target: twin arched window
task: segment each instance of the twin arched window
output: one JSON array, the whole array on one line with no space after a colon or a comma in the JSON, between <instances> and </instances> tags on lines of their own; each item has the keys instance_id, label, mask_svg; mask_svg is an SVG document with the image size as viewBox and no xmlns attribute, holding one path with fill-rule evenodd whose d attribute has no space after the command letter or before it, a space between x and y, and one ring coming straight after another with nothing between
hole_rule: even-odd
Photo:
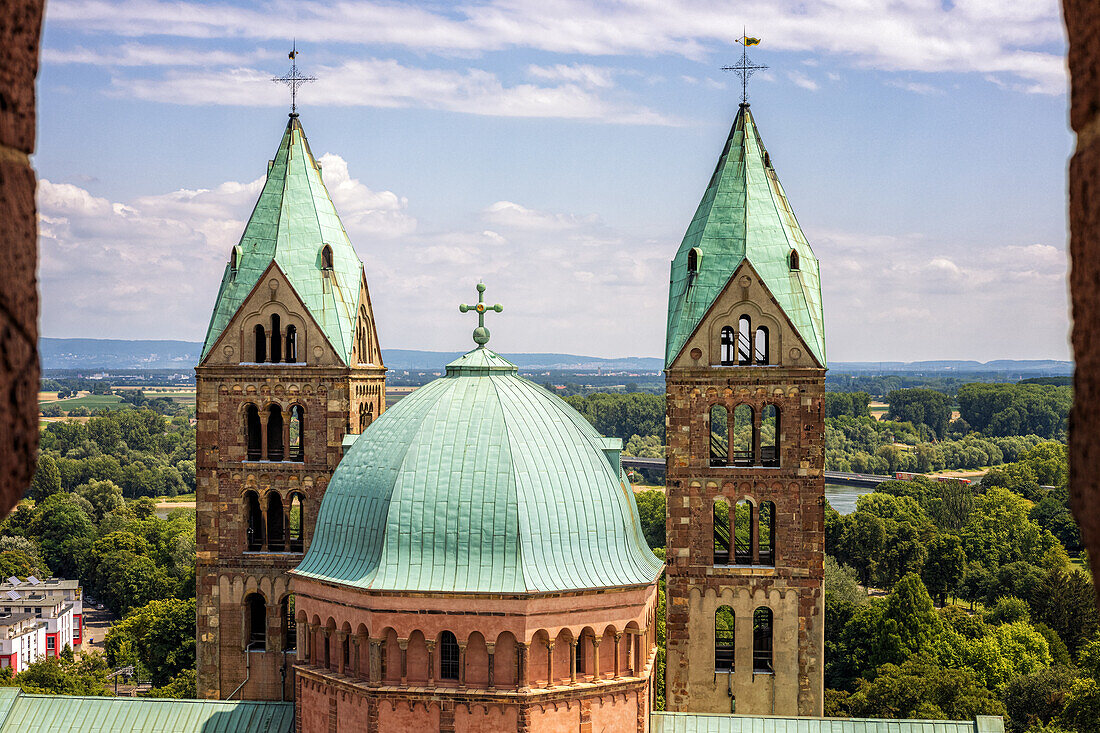
<instances>
[{"instance_id":1,"label":"twin arched window","mask_svg":"<svg viewBox=\"0 0 1100 733\"><path fill-rule=\"evenodd\" d=\"M724 326L720 332L720 363L724 366L733 366L768 365L770 361L770 335L767 326L758 326L754 332L751 325L751 319L746 313L739 317L737 330L730 326Z\"/></svg>"},{"instance_id":2,"label":"twin arched window","mask_svg":"<svg viewBox=\"0 0 1100 733\"><path fill-rule=\"evenodd\" d=\"M716 609L714 623L714 655L716 671L732 673L735 668L736 646L736 619L733 609L726 604ZM753 611L753 673L773 673L773 614L770 608L761 606Z\"/></svg>"},{"instance_id":3,"label":"twin arched window","mask_svg":"<svg viewBox=\"0 0 1100 733\"><path fill-rule=\"evenodd\" d=\"M776 405L769 404L764 406L760 424L756 424L754 408L743 403L736 406L731 421L728 408L719 404L712 405L709 414L709 459L711 467L728 466L750 467L755 466L776 467L780 466L780 411ZM759 439L759 452L755 449Z\"/></svg>"},{"instance_id":4,"label":"twin arched window","mask_svg":"<svg viewBox=\"0 0 1100 733\"><path fill-rule=\"evenodd\" d=\"M256 324L253 329L254 363L267 363L270 359L270 363L297 363L299 351L296 326L288 325L285 330L285 339L280 316L274 313L270 317L270 330L262 324Z\"/></svg>"},{"instance_id":5,"label":"twin arched window","mask_svg":"<svg viewBox=\"0 0 1100 733\"><path fill-rule=\"evenodd\" d=\"M767 501L761 503L758 508L746 499L738 501L732 511L729 503L724 497L717 497L713 505L713 521L712 525L714 553L713 561L716 566L729 565L732 557L733 564L775 566L775 507L773 502Z\"/></svg>"},{"instance_id":6,"label":"twin arched window","mask_svg":"<svg viewBox=\"0 0 1100 733\"><path fill-rule=\"evenodd\" d=\"M272 403L262 414L254 404L249 403L245 406L244 429L247 461L289 461L300 462L304 461L304 409L299 404L292 405L285 417L281 407Z\"/></svg>"},{"instance_id":7,"label":"twin arched window","mask_svg":"<svg viewBox=\"0 0 1100 733\"><path fill-rule=\"evenodd\" d=\"M243 496L246 521L246 550L253 552L302 552L304 548L303 537L304 514L302 496L297 492L291 492L287 498L287 505L285 511L282 496L276 491L269 491L265 507L256 490L247 490Z\"/></svg>"}]
</instances>

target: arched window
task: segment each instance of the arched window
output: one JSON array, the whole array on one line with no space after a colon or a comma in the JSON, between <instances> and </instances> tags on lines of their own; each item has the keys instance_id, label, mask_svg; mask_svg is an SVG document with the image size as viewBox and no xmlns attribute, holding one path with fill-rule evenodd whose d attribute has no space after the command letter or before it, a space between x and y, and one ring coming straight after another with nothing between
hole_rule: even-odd
<instances>
[{"instance_id":1,"label":"arched window","mask_svg":"<svg viewBox=\"0 0 1100 733\"><path fill-rule=\"evenodd\" d=\"M574 657L574 671L576 676L581 676L586 674L587 665L586 654L586 650L590 647L591 637L587 632L583 632L578 640Z\"/></svg>"},{"instance_id":2,"label":"arched window","mask_svg":"<svg viewBox=\"0 0 1100 733\"><path fill-rule=\"evenodd\" d=\"M754 360L757 365L768 365L770 348L769 339L769 332L766 326L760 326L755 330L754 349Z\"/></svg>"},{"instance_id":3,"label":"arched window","mask_svg":"<svg viewBox=\"0 0 1100 733\"><path fill-rule=\"evenodd\" d=\"M362 403L360 406L359 416L360 424L359 432L362 433L373 422L373 404L369 403Z\"/></svg>"},{"instance_id":4,"label":"arched window","mask_svg":"<svg viewBox=\"0 0 1100 733\"><path fill-rule=\"evenodd\" d=\"M282 461L284 456L283 441L283 420L281 407L275 404L271 404L268 409L267 434L267 445L268 451L267 460L272 461Z\"/></svg>"},{"instance_id":5,"label":"arched window","mask_svg":"<svg viewBox=\"0 0 1100 733\"><path fill-rule=\"evenodd\" d=\"M790 270L795 271L800 270L799 257L797 250L791 249L789 256L789 262Z\"/></svg>"},{"instance_id":6,"label":"arched window","mask_svg":"<svg viewBox=\"0 0 1100 733\"><path fill-rule=\"evenodd\" d=\"M332 248L327 244L322 248L321 255L321 263L322 269L331 271L333 268L333 255Z\"/></svg>"},{"instance_id":7,"label":"arched window","mask_svg":"<svg viewBox=\"0 0 1100 733\"><path fill-rule=\"evenodd\" d=\"M304 420L304 409L299 405L293 405L290 409L290 421L288 433L289 437L289 460L299 462L304 461L304 436L303 432Z\"/></svg>"},{"instance_id":8,"label":"arched window","mask_svg":"<svg viewBox=\"0 0 1100 733\"><path fill-rule=\"evenodd\" d=\"M282 347L282 335L280 317L276 314L271 314L271 360L274 362L279 362L283 356Z\"/></svg>"},{"instance_id":9,"label":"arched window","mask_svg":"<svg viewBox=\"0 0 1100 733\"><path fill-rule=\"evenodd\" d=\"M267 543L269 551L283 551L285 542L284 523L284 516L281 497L276 491L271 491L268 496L267 525Z\"/></svg>"},{"instance_id":10,"label":"arched window","mask_svg":"<svg viewBox=\"0 0 1100 733\"><path fill-rule=\"evenodd\" d=\"M289 495L288 514L288 532L289 550L292 552L303 552L303 538L304 514L302 495L296 492Z\"/></svg>"},{"instance_id":11,"label":"arched window","mask_svg":"<svg viewBox=\"0 0 1100 733\"><path fill-rule=\"evenodd\" d=\"M730 531L730 506L726 499L720 497L715 500L713 508L714 563L716 565L729 565L731 536Z\"/></svg>"},{"instance_id":12,"label":"arched window","mask_svg":"<svg viewBox=\"0 0 1100 733\"><path fill-rule=\"evenodd\" d=\"M772 624L773 618L772 611L765 607L759 607L753 613L753 665L754 673L769 673L773 672L772 657Z\"/></svg>"},{"instance_id":13,"label":"arched window","mask_svg":"<svg viewBox=\"0 0 1100 733\"><path fill-rule=\"evenodd\" d=\"M753 466L755 434L754 411L752 407L746 404L736 405L733 415L733 422L730 433L730 440L733 449L732 458L734 465L741 466Z\"/></svg>"},{"instance_id":14,"label":"arched window","mask_svg":"<svg viewBox=\"0 0 1100 733\"><path fill-rule=\"evenodd\" d=\"M780 420L780 412L777 406L769 404L765 406L762 412L761 427L761 465L767 467L779 467L780 463L779 438L781 429Z\"/></svg>"},{"instance_id":15,"label":"arched window","mask_svg":"<svg viewBox=\"0 0 1100 733\"><path fill-rule=\"evenodd\" d=\"M459 648L456 638L452 632L448 631L443 631L441 635L439 647L440 651L440 678L447 680L458 680L459 676Z\"/></svg>"},{"instance_id":16,"label":"arched window","mask_svg":"<svg viewBox=\"0 0 1100 733\"><path fill-rule=\"evenodd\" d=\"M775 565L775 506L773 502L765 501L759 507L759 527L758 532L759 554L759 563L765 565Z\"/></svg>"},{"instance_id":17,"label":"arched window","mask_svg":"<svg viewBox=\"0 0 1100 733\"><path fill-rule=\"evenodd\" d=\"M247 651L266 651L266 602L262 595L253 592L244 598L246 628L245 633L246 647Z\"/></svg>"},{"instance_id":18,"label":"arched window","mask_svg":"<svg viewBox=\"0 0 1100 733\"><path fill-rule=\"evenodd\" d=\"M247 460L254 461L262 460L262 427L259 415L258 408L253 404L249 403L245 409L245 420L246 456Z\"/></svg>"},{"instance_id":19,"label":"arched window","mask_svg":"<svg viewBox=\"0 0 1100 733\"><path fill-rule=\"evenodd\" d=\"M748 565L753 563L753 505L747 500L742 500L737 502L735 509L733 521L734 527L734 545L735 563L739 565Z\"/></svg>"},{"instance_id":20,"label":"arched window","mask_svg":"<svg viewBox=\"0 0 1100 733\"><path fill-rule=\"evenodd\" d=\"M344 667L346 671L350 668L351 658L351 641L350 634L344 634L342 642L342 650L341 650Z\"/></svg>"},{"instance_id":21,"label":"arched window","mask_svg":"<svg viewBox=\"0 0 1100 733\"><path fill-rule=\"evenodd\" d=\"M247 517L246 546L249 551L261 551L264 544L264 518L259 498L256 492L250 490L245 493L245 501Z\"/></svg>"},{"instance_id":22,"label":"arched window","mask_svg":"<svg viewBox=\"0 0 1100 733\"><path fill-rule=\"evenodd\" d=\"M744 366L752 364L752 336L751 321L748 315L743 315L739 318L738 325L738 364Z\"/></svg>"},{"instance_id":23,"label":"arched window","mask_svg":"<svg viewBox=\"0 0 1100 733\"><path fill-rule=\"evenodd\" d=\"M728 409L722 405L712 405L709 417L710 439L710 466L728 466L729 431L728 420Z\"/></svg>"},{"instance_id":24,"label":"arched window","mask_svg":"<svg viewBox=\"0 0 1100 733\"><path fill-rule=\"evenodd\" d=\"M238 249L239 248L235 247L231 250L230 267L231 272L235 275L238 269L239 264L238 257Z\"/></svg>"},{"instance_id":25,"label":"arched window","mask_svg":"<svg viewBox=\"0 0 1100 733\"><path fill-rule=\"evenodd\" d=\"M286 332L286 362L291 363L296 363L298 359L297 352L297 333L295 325L288 325Z\"/></svg>"},{"instance_id":26,"label":"arched window","mask_svg":"<svg viewBox=\"0 0 1100 733\"><path fill-rule=\"evenodd\" d=\"M736 362L736 339L734 329L730 326L726 326L721 329L720 338L720 357L721 365L726 366L733 366Z\"/></svg>"},{"instance_id":27,"label":"arched window","mask_svg":"<svg viewBox=\"0 0 1100 733\"><path fill-rule=\"evenodd\" d=\"M719 672L733 672L735 661L735 614L730 606L721 606L716 610L714 624L714 633L715 637L714 650L715 669Z\"/></svg>"},{"instance_id":28,"label":"arched window","mask_svg":"<svg viewBox=\"0 0 1100 733\"><path fill-rule=\"evenodd\" d=\"M283 598L280 604L280 616L282 627L284 643L284 650L291 651L297 649L297 625L295 615L295 602L294 595L292 594Z\"/></svg>"},{"instance_id":29,"label":"arched window","mask_svg":"<svg viewBox=\"0 0 1100 733\"><path fill-rule=\"evenodd\" d=\"M687 260L687 269L689 276L693 276L697 274L699 269L699 263L701 254L701 250L697 247L694 247L689 250Z\"/></svg>"},{"instance_id":30,"label":"arched window","mask_svg":"<svg viewBox=\"0 0 1100 733\"><path fill-rule=\"evenodd\" d=\"M263 325L257 324L254 329L255 353L255 363L264 363L267 359L267 342L266 333Z\"/></svg>"}]
</instances>

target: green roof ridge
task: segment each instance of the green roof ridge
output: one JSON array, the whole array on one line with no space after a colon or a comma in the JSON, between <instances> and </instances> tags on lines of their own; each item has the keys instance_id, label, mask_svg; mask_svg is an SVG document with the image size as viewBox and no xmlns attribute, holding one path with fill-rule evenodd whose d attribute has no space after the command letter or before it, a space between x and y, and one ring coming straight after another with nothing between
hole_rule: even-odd
<instances>
[{"instance_id":1,"label":"green roof ridge","mask_svg":"<svg viewBox=\"0 0 1100 733\"><path fill-rule=\"evenodd\" d=\"M742 261L748 259L819 363L825 367L826 358L819 264L792 210L761 140L748 104L741 105L707 188L672 263L671 270L665 362L670 367ZM692 277L687 270L688 254L695 247L701 251L697 273ZM799 270L789 269L790 250L798 251Z\"/></svg>"},{"instance_id":2,"label":"green roof ridge","mask_svg":"<svg viewBox=\"0 0 1100 733\"><path fill-rule=\"evenodd\" d=\"M320 166L314 158L298 117L291 115L274 158L270 161L266 180L234 253L236 269L232 260L226 266L204 344L201 358L205 358L228 324L274 260L344 363L350 362L363 266L349 239L322 178ZM322 249L326 244L332 249L332 271L326 274L322 269Z\"/></svg>"}]
</instances>

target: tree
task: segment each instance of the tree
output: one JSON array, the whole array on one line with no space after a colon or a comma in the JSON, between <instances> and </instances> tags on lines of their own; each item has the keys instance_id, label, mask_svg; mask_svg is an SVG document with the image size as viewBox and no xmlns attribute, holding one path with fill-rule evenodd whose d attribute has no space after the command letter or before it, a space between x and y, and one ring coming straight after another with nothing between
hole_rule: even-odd
<instances>
[{"instance_id":1,"label":"tree","mask_svg":"<svg viewBox=\"0 0 1100 733\"><path fill-rule=\"evenodd\" d=\"M966 558L961 539L954 534L936 534L928 545L928 555L922 574L923 580L931 595L938 600L941 607L946 601L947 596L955 591L962 579L966 568Z\"/></svg>"},{"instance_id":2,"label":"tree","mask_svg":"<svg viewBox=\"0 0 1100 733\"><path fill-rule=\"evenodd\" d=\"M869 585L873 573L877 570L886 539L886 526L882 519L867 512L858 510L847 518L844 531L838 544L837 553L838 559L855 568L863 585Z\"/></svg>"},{"instance_id":3,"label":"tree","mask_svg":"<svg viewBox=\"0 0 1100 733\"><path fill-rule=\"evenodd\" d=\"M1077 570L1055 569L1048 572L1036 589L1031 600L1032 618L1051 627L1065 643L1072 655L1076 655L1085 643L1094 637L1100 627L1100 617L1097 613L1092 581L1087 575Z\"/></svg>"},{"instance_id":4,"label":"tree","mask_svg":"<svg viewBox=\"0 0 1100 733\"><path fill-rule=\"evenodd\" d=\"M89 501L93 507L95 519L100 520L107 514L124 505L122 489L111 481L92 481L78 487L76 493Z\"/></svg>"},{"instance_id":5,"label":"tree","mask_svg":"<svg viewBox=\"0 0 1100 733\"><path fill-rule=\"evenodd\" d=\"M1066 695L1064 708L1057 718L1055 722L1077 733L1100 733L1100 717L1097 713L1100 708L1100 683L1090 677L1083 677L1073 681Z\"/></svg>"},{"instance_id":6,"label":"tree","mask_svg":"<svg viewBox=\"0 0 1100 733\"><path fill-rule=\"evenodd\" d=\"M881 645L887 658L899 661L921 654L932 654L936 640L943 630L942 622L936 613L932 600L920 579L915 573L910 573L901 579L894 587L887 598L886 611L884 615Z\"/></svg>"},{"instance_id":7,"label":"tree","mask_svg":"<svg viewBox=\"0 0 1100 733\"><path fill-rule=\"evenodd\" d=\"M80 560L86 552L94 533L94 526L90 518L71 494L56 494L47 498L35 508L34 517L30 526L30 533L38 540L47 564L58 574L70 577L75 576Z\"/></svg>"},{"instance_id":8,"label":"tree","mask_svg":"<svg viewBox=\"0 0 1100 733\"><path fill-rule=\"evenodd\" d=\"M965 665L973 670L983 685L994 690L1003 690L1010 680L1021 674L1030 674L1050 665L1051 659L1048 645L1044 637L1024 620L990 627L988 633L979 638L967 641L964 647Z\"/></svg>"},{"instance_id":9,"label":"tree","mask_svg":"<svg viewBox=\"0 0 1100 733\"><path fill-rule=\"evenodd\" d=\"M880 575L886 587L890 587L903 576L910 573L918 574L922 571L927 555L927 551L917 530L907 521L897 522L886 519L886 540L880 568Z\"/></svg>"},{"instance_id":10,"label":"tree","mask_svg":"<svg viewBox=\"0 0 1100 733\"><path fill-rule=\"evenodd\" d=\"M851 715L864 717L972 720L979 715L1004 715L1004 707L996 697L980 683L973 671L966 669L946 669L925 658L908 659L900 665L888 664L880 668L873 681L861 681L859 688L848 700Z\"/></svg>"},{"instance_id":11,"label":"tree","mask_svg":"<svg viewBox=\"0 0 1100 733\"><path fill-rule=\"evenodd\" d=\"M826 555L824 563L824 577L826 612L837 604L849 604L853 606L860 606L866 604L868 599L866 591L859 586L857 573L853 568L840 564L832 555Z\"/></svg>"},{"instance_id":12,"label":"tree","mask_svg":"<svg viewBox=\"0 0 1100 733\"><path fill-rule=\"evenodd\" d=\"M635 493L642 528L650 548L665 547L666 542L665 529L666 499L665 494L662 490L655 489Z\"/></svg>"},{"instance_id":13,"label":"tree","mask_svg":"<svg viewBox=\"0 0 1100 733\"><path fill-rule=\"evenodd\" d=\"M1049 668L1016 677L1006 687L1004 699L1008 719L1007 726L1010 733L1023 733L1036 724L1048 725L1061 715L1064 709L1066 696L1076 676L1068 669Z\"/></svg>"},{"instance_id":14,"label":"tree","mask_svg":"<svg viewBox=\"0 0 1100 733\"><path fill-rule=\"evenodd\" d=\"M97 652L85 652L78 661L69 661L51 657L45 657L28 665L27 669L14 677L12 681L26 693L60 695L101 696L110 694L106 686L106 676L109 670L103 655Z\"/></svg>"},{"instance_id":15,"label":"tree","mask_svg":"<svg viewBox=\"0 0 1100 733\"><path fill-rule=\"evenodd\" d=\"M112 666L136 661L147 671L154 686L166 685L182 672L195 669L195 642L196 604L194 600L165 599L152 601L131 611L109 631L104 641L108 660Z\"/></svg>"},{"instance_id":16,"label":"tree","mask_svg":"<svg viewBox=\"0 0 1100 733\"><path fill-rule=\"evenodd\" d=\"M195 669L187 669L182 671L165 686L152 688L144 696L159 698L192 699L197 698L197 677Z\"/></svg>"},{"instance_id":17,"label":"tree","mask_svg":"<svg viewBox=\"0 0 1100 733\"><path fill-rule=\"evenodd\" d=\"M1018 621L1028 622L1030 618L1030 611L1027 603L1022 599L1011 596L1005 596L998 599L984 615L985 622L992 625L1017 622Z\"/></svg>"},{"instance_id":18,"label":"tree","mask_svg":"<svg viewBox=\"0 0 1100 733\"><path fill-rule=\"evenodd\" d=\"M38 502L61 491L61 475L54 458L46 452L39 455L37 468L30 487L27 493L28 497Z\"/></svg>"},{"instance_id":19,"label":"tree","mask_svg":"<svg viewBox=\"0 0 1100 733\"><path fill-rule=\"evenodd\" d=\"M941 392L920 388L893 390L886 397L889 407L888 417L893 420L926 425L941 439L945 436L952 412L949 398Z\"/></svg>"},{"instance_id":20,"label":"tree","mask_svg":"<svg viewBox=\"0 0 1100 733\"><path fill-rule=\"evenodd\" d=\"M1041 564L1044 558L1059 543L1050 532L1043 530L1030 519L1031 502L1003 488L992 488L985 493L961 534L968 560L980 562L989 568L1021 560L1025 560L1034 564Z\"/></svg>"}]
</instances>

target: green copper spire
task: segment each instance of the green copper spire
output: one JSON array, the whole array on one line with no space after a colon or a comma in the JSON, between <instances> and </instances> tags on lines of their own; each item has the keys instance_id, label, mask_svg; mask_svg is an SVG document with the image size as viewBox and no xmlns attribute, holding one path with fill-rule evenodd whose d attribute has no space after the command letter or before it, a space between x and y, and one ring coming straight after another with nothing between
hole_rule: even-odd
<instances>
[{"instance_id":1,"label":"green copper spire","mask_svg":"<svg viewBox=\"0 0 1100 733\"><path fill-rule=\"evenodd\" d=\"M344 363L350 363L363 266L350 241L322 179L321 167L313 157L297 115L292 114L274 158L269 164L267 178L245 230L226 267L203 349L204 359L267 268L274 260Z\"/></svg>"},{"instance_id":2,"label":"green copper spire","mask_svg":"<svg viewBox=\"0 0 1100 733\"><path fill-rule=\"evenodd\" d=\"M483 348L488 343L490 336L490 331L485 325L485 315L486 311L502 312L504 307L500 304L496 304L492 306L485 305L483 295L486 288L484 284L479 282L476 287L479 297L478 304L471 306L472 305L461 304L458 309L463 313L473 310L477 312L479 320L479 326L473 331L473 340L477 343L479 348Z\"/></svg>"},{"instance_id":3,"label":"green copper spire","mask_svg":"<svg viewBox=\"0 0 1100 733\"><path fill-rule=\"evenodd\" d=\"M671 275L666 343L666 367L671 366L716 299L726 287L735 270L745 259L753 266L821 367L826 365L822 303L818 263L788 201L757 130L748 103L741 104L717 166L671 266Z\"/></svg>"}]
</instances>

